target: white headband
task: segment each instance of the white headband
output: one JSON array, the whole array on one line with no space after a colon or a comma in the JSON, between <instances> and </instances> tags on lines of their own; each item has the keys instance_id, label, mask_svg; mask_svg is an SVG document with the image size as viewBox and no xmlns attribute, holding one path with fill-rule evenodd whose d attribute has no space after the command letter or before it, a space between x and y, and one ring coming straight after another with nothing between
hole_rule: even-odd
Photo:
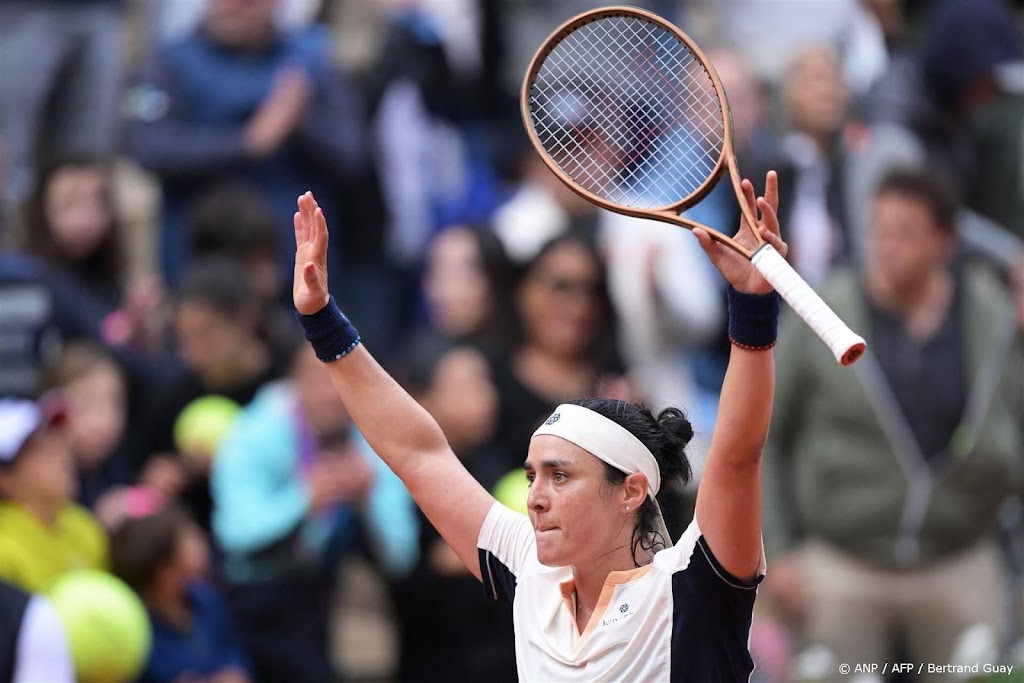
<instances>
[{"instance_id":1,"label":"white headband","mask_svg":"<svg viewBox=\"0 0 1024 683\"><path fill-rule=\"evenodd\" d=\"M648 495L653 501L660 489L661 482L659 466L655 457L641 441L624 427L592 410L573 404L563 404L558 406L549 418L532 435L553 435L566 440L586 450L599 459L615 468L628 474L640 472L646 475L649 484Z\"/></svg>"}]
</instances>

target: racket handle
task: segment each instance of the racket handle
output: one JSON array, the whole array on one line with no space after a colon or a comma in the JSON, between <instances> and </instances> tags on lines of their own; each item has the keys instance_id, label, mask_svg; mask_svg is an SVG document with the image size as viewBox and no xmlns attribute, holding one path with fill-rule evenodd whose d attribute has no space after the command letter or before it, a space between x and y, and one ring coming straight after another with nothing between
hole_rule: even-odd
<instances>
[{"instance_id":1,"label":"racket handle","mask_svg":"<svg viewBox=\"0 0 1024 683\"><path fill-rule=\"evenodd\" d=\"M830 349L838 362L843 365L850 365L860 357L866 348L866 341L850 329L807 283L770 244L763 244L751 258L751 262L773 287L808 324Z\"/></svg>"}]
</instances>

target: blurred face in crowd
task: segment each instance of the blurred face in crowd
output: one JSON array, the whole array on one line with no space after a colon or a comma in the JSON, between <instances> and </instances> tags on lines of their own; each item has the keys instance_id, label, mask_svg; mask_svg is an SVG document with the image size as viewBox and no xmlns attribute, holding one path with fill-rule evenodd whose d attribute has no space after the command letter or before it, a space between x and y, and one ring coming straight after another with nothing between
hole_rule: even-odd
<instances>
[{"instance_id":1,"label":"blurred face in crowd","mask_svg":"<svg viewBox=\"0 0 1024 683\"><path fill-rule=\"evenodd\" d=\"M242 49L255 49L263 46L273 31L274 17L278 0L209 0L205 18L205 29L218 44L228 47Z\"/></svg>"},{"instance_id":2,"label":"blurred face in crowd","mask_svg":"<svg viewBox=\"0 0 1024 683\"><path fill-rule=\"evenodd\" d=\"M787 76L785 87L785 97L794 128L815 137L832 134L839 129L846 116L850 95L843 80L837 55L832 49L822 46L815 46L805 49L797 54Z\"/></svg>"},{"instance_id":3,"label":"blurred face in crowd","mask_svg":"<svg viewBox=\"0 0 1024 683\"><path fill-rule=\"evenodd\" d=\"M53 239L60 251L69 259L81 259L92 255L109 233L112 225L112 212L109 204L108 179L105 169L95 166L65 166L54 173L45 191L44 208Z\"/></svg>"},{"instance_id":4,"label":"blurred face in crowd","mask_svg":"<svg viewBox=\"0 0 1024 683\"><path fill-rule=\"evenodd\" d=\"M553 355L569 357L578 357L585 352L597 332L604 312L600 292L602 275L600 265L583 245L572 241L565 241L550 249L531 269L520 289L519 306L528 342Z\"/></svg>"},{"instance_id":5,"label":"blurred face in crowd","mask_svg":"<svg viewBox=\"0 0 1024 683\"><path fill-rule=\"evenodd\" d=\"M90 370L64 385L61 390L67 409L67 430L73 452L79 464L88 469L97 466L109 456L117 445L124 431L127 411L125 383L120 371L112 362L103 361L98 363Z\"/></svg>"},{"instance_id":6,"label":"blurred face in crowd","mask_svg":"<svg viewBox=\"0 0 1024 683\"><path fill-rule=\"evenodd\" d=\"M328 373L324 371L323 364L308 344L302 344L300 349L296 351L291 372L291 378L301 407L314 432L322 435L336 433L349 427L350 419L343 403L330 381Z\"/></svg>"},{"instance_id":7,"label":"blurred face in crowd","mask_svg":"<svg viewBox=\"0 0 1024 683\"><path fill-rule=\"evenodd\" d=\"M182 301L177 308L174 324L181 354L186 367L201 376L216 376L220 369L234 367L239 350L249 345L253 332L244 315L231 317L200 301Z\"/></svg>"},{"instance_id":8,"label":"blurred face in crowd","mask_svg":"<svg viewBox=\"0 0 1024 683\"><path fill-rule=\"evenodd\" d=\"M497 417L498 400L484 356L478 351L469 347L458 347L444 355L436 367L431 387L420 399L421 404L437 421L456 452L482 445L493 433Z\"/></svg>"},{"instance_id":9,"label":"blurred face in crowd","mask_svg":"<svg viewBox=\"0 0 1024 683\"><path fill-rule=\"evenodd\" d=\"M7 498L30 505L35 510L44 509L56 512L61 505L73 499L77 492L77 482L73 459L65 430L59 427L51 426L40 430L30 436L13 462L0 469L0 489Z\"/></svg>"},{"instance_id":10,"label":"blurred face in crowd","mask_svg":"<svg viewBox=\"0 0 1024 683\"><path fill-rule=\"evenodd\" d=\"M732 116L734 139L737 147L742 148L761 123L764 116L764 100L758 83L752 72L740 56L736 53L724 50L713 50L708 56L716 71L728 97Z\"/></svg>"},{"instance_id":11,"label":"blurred face in crowd","mask_svg":"<svg viewBox=\"0 0 1024 683\"><path fill-rule=\"evenodd\" d=\"M456 227L443 232L434 242L429 252L424 280L424 290L431 320L435 328L444 335L455 338L465 337L479 331L486 321L490 312L488 307L492 299L491 287L484 271L476 241L468 229Z\"/></svg>"},{"instance_id":12,"label":"blurred face in crowd","mask_svg":"<svg viewBox=\"0 0 1024 683\"><path fill-rule=\"evenodd\" d=\"M879 194L874 201L868 268L873 277L890 292L916 292L935 271L946 267L953 245L953 235L941 229L925 201L917 197L897 191L890 191Z\"/></svg>"},{"instance_id":13,"label":"blurred face in crowd","mask_svg":"<svg viewBox=\"0 0 1024 683\"><path fill-rule=\"evenodd\" d=\"M184 584L203 577L207 574L209 566L209 551L206 537L202 530L192 521L188 520L182 524L178 537L174 561L174 565L180 575L180 579Z\"/></svg>"}]
</instances>

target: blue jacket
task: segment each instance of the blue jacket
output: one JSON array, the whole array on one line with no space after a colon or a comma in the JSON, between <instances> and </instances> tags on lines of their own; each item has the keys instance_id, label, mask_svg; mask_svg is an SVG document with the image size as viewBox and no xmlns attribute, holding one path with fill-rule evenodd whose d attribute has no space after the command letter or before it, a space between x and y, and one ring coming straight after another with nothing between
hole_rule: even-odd
<instances>
[{"instance_id":1,"label":"blue jacket","mask_svg":"<svg viewBox=\"0 0 1024 683\"><path fill-rule=\"evenodd\" d=\"M189 631L182 631L150 612L150 620L152 631L152 645L139 683L170 683L193 677L204 679L228 668L249 672L250 664L239 639L224 601L211 585L204 582L195 582L187 588L187 599L191 610L192 622Z\"/></svg>"},{"instance_id":2,"label":"blue jacket","mask_svg":"<svg viewBox=\"0 0 1024 683\"><path fill-rule=\"evenodd\" d=\"M309 519L309 498L301 476L299 427L296 423L296 398L288 382L280 382L266 386L242 412L218 450L211 473L211 488L214 501L213 532L228 561L228 573L231 558L252 555L280 543L298 531L305 546L320 555L336 550L339 529L325 530L318 520ZM371 538L378 545L374 549L386 570L393 574L404 574L415 564L419 551L419 525L414 504L404 485L368 446L362 436L356 433L357 444L376 471L373 486L362 511ZM354 523L349 509L341 507L334 523L350 530Z\"/></svg>"},{"instance_id":3,"label":"blue jacket","mask_svg":"<svg viewBox=\"0 0 1024 683\"><path fill-rule=\"evenodd\" d=\"M135 159L160 177L164 191L162 257L165 274L173 285L180 277L189 256L190 246L185 223L191 202L219 179L247 182L265 199L273 211L280 231L283 272L291 272L292 217L296 198L307 189L313 190L335 228L341 224L337 203L331 200L336 181L355 171L364 161L362 104L331 63L331 35L325 27L315 25L281 36L259 55L236 53L216 45L200 30L183 40L169 44L154 53L125 97L124 109L128 117L128 145ZM288 67L300 67L312 81L313 95L306 116L280 150L263 160L248 157L243 143L246 124L271 91L278 73Z\"/></svg>"}]
</instances>

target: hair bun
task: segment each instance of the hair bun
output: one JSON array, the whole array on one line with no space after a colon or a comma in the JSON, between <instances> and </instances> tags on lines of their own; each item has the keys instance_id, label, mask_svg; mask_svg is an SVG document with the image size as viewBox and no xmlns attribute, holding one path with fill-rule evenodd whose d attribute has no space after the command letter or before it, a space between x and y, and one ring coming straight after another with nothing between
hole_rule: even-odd
<instances>
[{"instance_id":1,"label":"hair bun","mask_svg":"<svg viewBox=\"0 0 1024 683\"><path fill-rule=\"evenodd\" d=\"M667 437L680 449L684 448L694 436L692 425L679 408L670 407L662 410L657 416L656 420L660 428Z\"/></svg>"}]
</instances>

